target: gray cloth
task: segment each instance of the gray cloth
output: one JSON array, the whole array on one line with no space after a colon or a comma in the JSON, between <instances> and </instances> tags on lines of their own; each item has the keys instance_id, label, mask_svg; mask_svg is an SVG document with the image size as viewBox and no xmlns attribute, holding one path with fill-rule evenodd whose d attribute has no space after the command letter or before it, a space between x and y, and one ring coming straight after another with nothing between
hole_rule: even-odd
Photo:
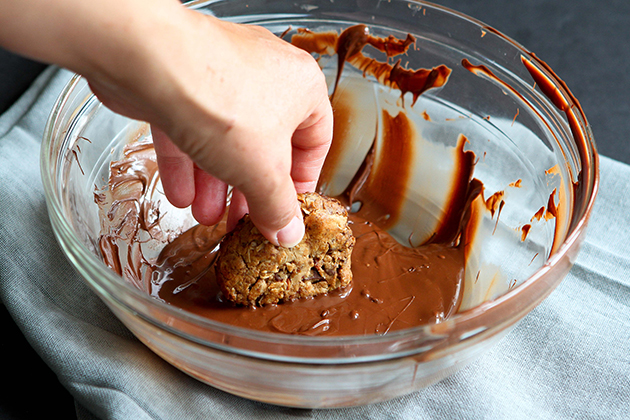
<instances>
[{"instance_id":1,"label":"gray cloth","mask_svg":"<svg viewBox=\"0 0 630 420\"><path fill-rule=\"evenodd\" d=\"M79 419L246 419L251 418L376 419L445 418L496 419L629 418L627 402L630 398L630 200L630 167L605 157L601 161L601 189L582 250L571 273L552 294L487 354L452 376L426 389L392 401L358 408L334 410L301 410L276 407L239 398L200 383L161 360L143 345L120 323L83 282L64 257L55 239L48 219L39 170L39 151L44 125L55 99L71 75L67 72L51 68L45 72L17 103L0 118L0 297L31 344L78 402Z\"/></svg>"}]
</instances>

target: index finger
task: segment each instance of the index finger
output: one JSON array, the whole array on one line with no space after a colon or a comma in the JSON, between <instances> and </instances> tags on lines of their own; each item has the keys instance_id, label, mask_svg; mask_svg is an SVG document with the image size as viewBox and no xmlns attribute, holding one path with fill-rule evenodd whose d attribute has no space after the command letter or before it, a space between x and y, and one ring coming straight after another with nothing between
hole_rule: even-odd
<instances>
[{"instance_id":1,"label":"index finger","mask_svg":"<svg viewBox=\"0 0 630 420\"><path fill-rule=\"evenodd\" d=\"M331 104L327 97L324 98L309 118L308 118L297 128L292 137L292 160L291 175L298 193L313 191L316 187L323 165L332 141L333 123L333 117Z\"/></svg>"}]
</instances>

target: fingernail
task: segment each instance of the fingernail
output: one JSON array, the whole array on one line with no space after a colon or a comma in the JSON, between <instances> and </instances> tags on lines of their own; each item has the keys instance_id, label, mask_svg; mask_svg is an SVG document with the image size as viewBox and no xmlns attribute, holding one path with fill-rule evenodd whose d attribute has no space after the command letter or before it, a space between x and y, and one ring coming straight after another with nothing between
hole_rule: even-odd
<instances>
[{"instance_id":1,"label":"fingernail","mask_svg":"<svg viewBox=\"0 0 630 420\"><path fill-rule=\"evenodd\" d=\"M298 244L302 239L304 235L305 231L304 223L301 217L295 216L290 223L278 232L277 237L278 242L280 246L287 247L292 247Z\"/></svg>"}]
</instances>

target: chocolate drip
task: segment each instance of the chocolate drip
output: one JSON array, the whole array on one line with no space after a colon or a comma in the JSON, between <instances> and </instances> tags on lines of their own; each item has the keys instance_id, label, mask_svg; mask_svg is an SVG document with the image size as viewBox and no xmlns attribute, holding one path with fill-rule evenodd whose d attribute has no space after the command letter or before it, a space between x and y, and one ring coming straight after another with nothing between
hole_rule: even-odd
<instances>
[{"instance_id":1,"label":"chocolate drip","mask_svg":"<svg viewBox=\"0 0 630 420\"><path fill-rule=\"evenodd\" d=\"M355 174L345 191L338 198L341 202L346 204L347 208L352 208L354 203L362 204L357 201L358 193L363 187L371 173L375 158L376 144L375 140L374 140L368 152L359 169Z\"/></svg>"},{"instance_id":2,"label":"chocolate drip","mask_svg":"<svg viewBox=\"0 0 630 420\"><path fill-rule=\"evenodd\" d=\"M370 45L380 51L385 53L388 59L406 53L411 45L416 43L416 39L410 34L403 40L396 38L391 35L387 37L379 37L371 35L369 29L366 25L355 25L346 29L337 36L337 32L316 33L306 30L300 30L290 39L293 44L311 53L322 55L330 55L337 54L338 66L332 97L335 94L345 63L348 62L367 75L373 76L384 85L401 91L401 99L406 93L411 92L413 97L412 106L416 103L419 96L427 90L443 86L448 80L451 71L448 67L441 65L432 69L424 69L410 70L402 68L400 59L393 65L385 61L380 61L363 55L363 49L366 45Z\"/></svg>"},{"instance_id":3,"label":"chocolate drip","mask_svg":"<svg viewBox=\"0 0 630 420\"><path fill-rule=\"evenodd\" d=\"M472 178L474 169L475 155L472 151L464 151L464 147L468 140L465 136L461 135L458 140L455 168L456 168L455 181L451 188L450 197L446 207L446 213L443 217L436 231L429 241L431 243L442 243L455 245L459 242L459 238L464 229L470 215L468 210L474 199L481 193L482 187L481 182Z\"/></svg>"},{"instance_id":4,"label":"chocolate drip","mask_svg":"<svg viewBox=\"0 0 630 420\"><path fill-rule=\"evenodd\" d=\"M399 217L399 213L405 199L405 194L410 175L413 153L414 135L411 122L405 114L401 112L393 118L386 110L382 110L382 143L379 148L378 160L376 160L376 138L373 143L359 170L349 185L339 199L351 208L354 203L359 202L360 206L359 215L367 220L374 220L380 228L386 229L396 224Z\"/></svg>"}]
</instances>

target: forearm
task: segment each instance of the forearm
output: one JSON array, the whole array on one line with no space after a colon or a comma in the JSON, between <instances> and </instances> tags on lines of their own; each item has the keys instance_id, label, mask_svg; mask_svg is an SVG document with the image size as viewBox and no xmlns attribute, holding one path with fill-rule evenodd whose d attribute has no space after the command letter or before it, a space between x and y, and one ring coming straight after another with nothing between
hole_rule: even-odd
<instances>
[{"instance_id":1,"label":"forearm","mask_svg":"<svg viewBox=\"0 0 630 420\"><path fill-rule=\"evenodd\" d=\"M33 1L0 0L0 45L17 53L40 61L57 65L83 75L102 101L110 108L129 117L156 123L168 129L176 125L173 120L181 121L188 91L195 88L192 77L183 77L178 63L184 63L193 53L188 49L201 21L205 36L220 36L222 23L215 19L199 19L200 15L187 9L177 0L55 0ZM218 59L224 43L218 42L207 45L203 53ZM197 79L215 85L212 75L224 70L206 68ZM214 126L221 127L222 123L217 120ZM219 45L214 51L212 45Z\"/></svg>"},{"instance_id":2,"label":"forearm","mask_svg":"<svg viewBox=\"0 0 630 420\"><path fill-rule=\"evenodd\" d=\"M156 27L156 22L161 22L165 25L177 25L174 21L182 7L176 0L63 0L31 1L0 0L0 45L19 54L47 63L53 63L87 76L99 75L103 73L111 73L113 68L119 73L124 74L137 69L131 68L141 62L142 57L150 46L151 38L169 29Z\"/></svg>"}]
</instances>

